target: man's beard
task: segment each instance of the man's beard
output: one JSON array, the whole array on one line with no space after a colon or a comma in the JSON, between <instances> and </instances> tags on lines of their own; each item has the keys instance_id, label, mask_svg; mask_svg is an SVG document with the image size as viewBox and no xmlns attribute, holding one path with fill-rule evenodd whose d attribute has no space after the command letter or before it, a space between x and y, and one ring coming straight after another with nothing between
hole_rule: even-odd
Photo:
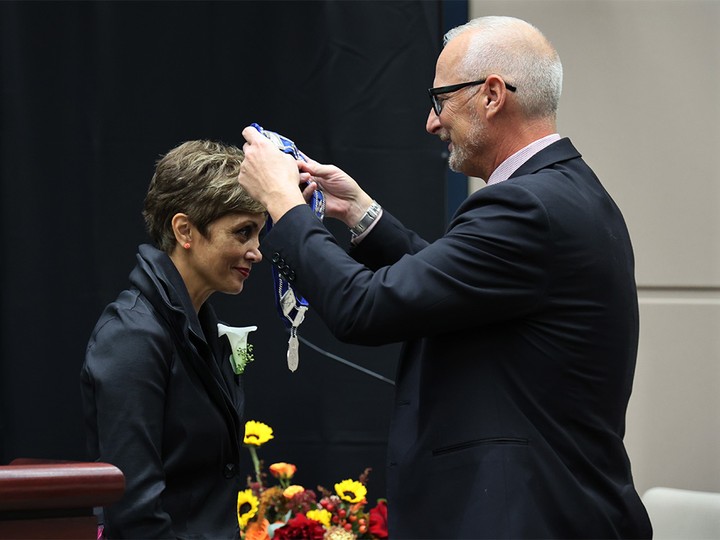
<instances>
[{"instance_id":1,"label":"man's beard","mask_svg":"<svg viewBox=\"0 0 720 540\"><path fill-rule=\"evenodd\" d=\"M462 173L462 165L467 161L469 153L466 147L458 147L453 144L453 148L450 154L448 164L450 169L455 172Z\"/></svg>"},{"instance_id":2,"label":"man's beard","mask_svg":"<svg viewBox=\"0 0 720 540\"><path fill-rule=\"evenodd\" d=\"M465 139L468 143L464 145L458 145L453 142L453 148L450 154L448 164L450 169L456 172L471 175L468 171L471 159L478 153L485 140L486 135L478 118L473 118L470 130Z\"/></svg>"}]
</instances>

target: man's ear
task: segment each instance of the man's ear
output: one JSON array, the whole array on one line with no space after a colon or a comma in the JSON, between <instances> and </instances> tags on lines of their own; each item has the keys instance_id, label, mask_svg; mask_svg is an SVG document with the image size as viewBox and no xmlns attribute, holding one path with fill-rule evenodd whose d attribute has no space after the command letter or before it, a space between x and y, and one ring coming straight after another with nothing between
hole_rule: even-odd
<instances>
[{"instance_id":1,"label":"man's ear","mask_svg":"<svg viewBox=\"0 0 720 540\"><path fill-rule=\"evenodd\" d=\"M171 220L171 225L177 242L182 246L192 243L192 225L187 215L183 213L176 213Z\"/></svg>"},{"instance_id":2,"label":"man's ear","mask_svg":"<svg viewBox=\"0 0 720 540\"><path fill-rule=\"evenodd\" d=\"M504 106L508 91L502 78L496 75L491 75L487 77L485 85L485 94L483 98L482 106L485 111L486 115L491 116L498 113Z\"/></svg>"}]
</instances>

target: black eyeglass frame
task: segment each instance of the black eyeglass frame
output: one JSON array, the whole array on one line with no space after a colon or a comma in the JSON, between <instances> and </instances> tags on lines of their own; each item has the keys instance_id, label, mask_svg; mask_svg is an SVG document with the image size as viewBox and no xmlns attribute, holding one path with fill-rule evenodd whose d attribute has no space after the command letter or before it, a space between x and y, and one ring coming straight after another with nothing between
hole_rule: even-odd
<instances>
[{"instance_id":1,"label":"black eyeglass frame","mask_svg":"<svg viewBox=\"0 0 720 540\"><path fill-rule=\"evenodd\" d=\"M438 95L454 92L463 88L471 86L484 84L487 79L485 79L455 84L441 87L429 88L428 93L434 110L437 116L440 116L443 108L442 102L436 99ZM504 85L509 91L516 92L518 88L503 81Z\"/></svg>"}]
</instances>

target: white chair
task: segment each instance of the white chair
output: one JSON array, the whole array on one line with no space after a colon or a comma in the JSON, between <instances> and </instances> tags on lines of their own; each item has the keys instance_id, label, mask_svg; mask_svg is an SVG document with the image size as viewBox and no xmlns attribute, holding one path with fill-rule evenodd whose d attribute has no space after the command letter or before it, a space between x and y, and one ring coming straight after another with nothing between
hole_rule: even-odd
<instances>
[{"instance_id":1,"label":"white chair","mask_svg":"<svg viewBox=\"0 0 720 540\"><path fill-rule=\"evenodd\" d=\"M655 540L701 540L720 539L720 493L707 492L661 487L653 487L646 491L642 498L652 522Z\"/></svg>"}]
</instances>

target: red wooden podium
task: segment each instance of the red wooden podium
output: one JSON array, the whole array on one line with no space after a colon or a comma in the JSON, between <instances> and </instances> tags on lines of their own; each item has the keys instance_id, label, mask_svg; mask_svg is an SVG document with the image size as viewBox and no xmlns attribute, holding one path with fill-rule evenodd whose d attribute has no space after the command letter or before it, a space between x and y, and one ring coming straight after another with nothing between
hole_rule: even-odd
<instances>
[{"instance_id":1,"label":"red wooden podium","mask_svg":"<svg viewBox=\"0 0 720 540\"><path fill-rule=\"evenodd\" d=\"M103 463L43 461L39 460L19 459L6 466L0 466L0 539L97 539L97 521L92 508L111 504L118 500L124 492L124 476L116 466Z\"/></svg>"}]
</instances>

